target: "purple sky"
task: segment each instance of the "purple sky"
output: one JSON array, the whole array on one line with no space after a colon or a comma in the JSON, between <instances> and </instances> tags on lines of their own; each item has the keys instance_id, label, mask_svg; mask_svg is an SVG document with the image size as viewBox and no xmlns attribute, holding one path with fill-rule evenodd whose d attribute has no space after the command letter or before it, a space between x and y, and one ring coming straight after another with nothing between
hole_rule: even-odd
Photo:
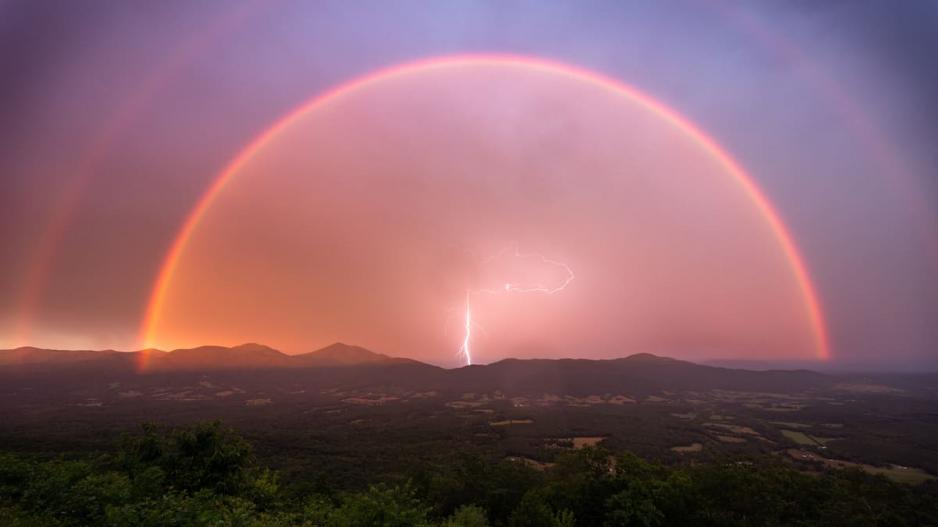
<instances>
[{"instance_id":1,"label":"purple sky","mask_svg":"<svg viewBox=\"0 0 938 527\"><path fill-rule=\"evenodd\" d=\"M938 181L938 55L938 6L928 2L479 2L93 2L72 3L0 1L0 184L0 348L26 344L73 348L134 348L154 280L176 232L199 197L231 158L263 130L313 95L376 69L427 57L468 52L510 53L541 57L597 71L640 89L695 122L746 167L781 214L803 255L820 297L837 363L909 368L938 361ZM579 350L577 356L605 356L616 352Z\"/></svg>"}]
</instances>

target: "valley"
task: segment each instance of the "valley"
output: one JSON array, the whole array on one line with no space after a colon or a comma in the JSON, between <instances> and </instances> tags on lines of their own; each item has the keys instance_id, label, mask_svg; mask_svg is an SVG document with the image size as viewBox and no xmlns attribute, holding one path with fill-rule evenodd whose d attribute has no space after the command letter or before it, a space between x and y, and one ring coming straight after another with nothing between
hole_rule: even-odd
<instances>
[{"instance_id":1,"label":"valley","mask_svg":"<svg viewBox=\"0 0 938 527\"><path fill-rule=\"evenodd\" d=\"M459 449L468 449L493 459L513 459L548 467L562 452L593 446L677 465L732 460L775 459L809 473L852 466L910 484L932 480L938 472L938 394L934 375L833 375L802 371L747 371L705 366L645 354L607 361L575 360L508 360L493 364L448 370L338 344L296 359L254 344L239 348L222 366L205 366L205 354L227 354L224 348L166 353L159 367L140 372L131 354L89 355L86 361L57 361L53 351L42 360L21 360L14 364L8 351L5 366L0 367L0 448L21 451L77 452L111 448L122 433L133 432L145 421L177 426L221 418L256 443L259 455L298 478L325 472L335 475L335 485L382 475L403 474L417 461L442 459Z\"/></svg>"}]
</instances>

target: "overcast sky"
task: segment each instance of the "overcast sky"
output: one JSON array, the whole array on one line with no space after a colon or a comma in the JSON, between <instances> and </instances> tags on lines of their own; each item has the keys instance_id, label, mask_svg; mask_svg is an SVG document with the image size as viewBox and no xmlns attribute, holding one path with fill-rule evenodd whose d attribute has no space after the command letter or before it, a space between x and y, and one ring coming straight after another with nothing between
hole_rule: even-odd
<instances>
[{"instance_id":1,"label":"overcast sky","mask_svg":"<svg viewBox=\"0 0 938 527\"><path fill-rule=\"evenodd\" d=\"M937 360L938 304L938 4L931 2L209 2L52 2L0 1L0 346L135 349L157 274L184 220L220 171L260 133L316 94L378 69L430 57L467 53L501 53L536 57L591 70L636 88L690 121L719 144L753 177L791 233L819 298L834 361L908 368ZM719 170L704 156L693 166L667 166L667 151L690 164L699 153L630 104L611 104L585 87L526 74L501 74L471 95L459 94L487 73L466 71L407 87L418 101L397 89L362 93L340 105L349 113L314 119L293 131L286 144L346 124L359 139L336 142L335 153L373 143L373 156L388 155L374 117L386 111L396 119L390 136L402 142L433 138L426 125L441 116L449 140L459 143L459 124L529 160L520 168L493 160L492 177L544 172L547 152L568 172L544 180L547 189L575 173L585 183L558 205L595 229L608 220L613 238L626 220L647 222L646 239L714 241L720 232L737 240L721 262L675 264L674 274L632 271L606 293L633 299L627 307L605 297L589 310L589 280L608 279L624 253L605 261L565 297L581 322L591 317L607 322L556 328L568 315L537 298L510 299L510 305L479 306L489 332L475 344L487 362L508 355L611 356L644 350L694 358L741 357L804 358L811 341L776 250L755 233L763 221L753 208L716 206L734 198L733 188L720 182ZM257 338L229 331L200 332L167 322L160 342L168 346L246 338L303 351L333 338L446 364L454 363L459 326L433 341L414 332L432 312L446 320L453 292L469 287L465 266L483 254L445 278L446 285L408 300L409 277L401 277L372 303L355 290L330 292L331 304L347 293L345 318L317 331L325 310L298 310L299 296L268 306L296 329L309 317L310 332L277 330L274 323L257 327ZM488 250L511 238L529 250L568 260L599 250L576 236L529 231L508 218L499 237L466 233L458 254ZM581 147L613 136L636 170L664 171L648 200L617 217L613 205L584 206L590 196L628 195L610 175L628 165ZM300 148L278 178L242 177L234 188L279 198L312 191L336 173L312 182L300 174L325 159ZM395 204L413 206L404 174L430 159L465 170L477 159L463 143L401 160L400 148L388 164ZM224 277L243 285L242 267L198 259L214 242L233 252L251 240L224 236L232 229L204 227L196 236L207 241L179 262L197 276L198 262L212 265ZM660 212L657 203L669 180L710 206L705 227L683 213ZM426 306L379 330L363 330L351 322L379 308L394 311L401 301ZM287 281L299 241L257 235ZM527 143L546 111L569 125L548 145ZM681 261L703 251L690 243L646 250L648 261ZM235 198L220 201L211 218L267 218L259 208L239 208ZM705 316L697 292L725 299L725 317ZM242 298L213 323L230 328L249 313ZM465 95L485 118L453 117L448 106ZM190 297L188 323L225 295ZM518 117L519 100L555 101L553 108ZM516 135L496 140L492 134L509 114L518 118ZM506 262L520 282L547 271ZM657 303L627 284L663 291L655 280L671 285ZM464 181L455 175L437 191L451 194ZM437 244L415 245L428 258L440 258ZM399 114L403 105L420 103L413 121ZM536 335L539 324L550 322L557 335ZM485 99L489 89L509 94L502 102ZM351 153L331 164L346 167L361 154ZM529 221L545 200L518 214ZM439 210L422 210L421 223L439 215ZM655 148L640 146L649 137L662 139ZM700 239L690 227L715 229ZM748 297L739 291L747 279L753 284ZM509 331L522 311L527 321ZM322 207L299 222L314 222ZM633 329L614 332L615 320ZM320 289L298 288L316 299Z\"/></svg>"}]
</instances>

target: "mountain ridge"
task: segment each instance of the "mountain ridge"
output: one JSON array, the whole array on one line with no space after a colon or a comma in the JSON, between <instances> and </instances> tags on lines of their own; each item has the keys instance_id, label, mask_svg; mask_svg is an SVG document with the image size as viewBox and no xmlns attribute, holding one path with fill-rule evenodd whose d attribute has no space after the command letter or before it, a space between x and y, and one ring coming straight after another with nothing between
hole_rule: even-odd
<instances>
[{"instance_id":1,"label":"mountain ridge","mask_svg":"<svg viewBox=\"0 0 938 527\"><path fill-rule=\"evenodd\" d=\"M231 346L205 345L188 348L179 348L167 351L151 348L126 352L111 350L72 350L48 349L29 346L0 350L0 366L42 366L71 365L79 363L92 363L113 360L119 362L147 362L147 369L158 370L198 370L313 367L332 367L392 364L425 364L415 360L390 356L370 351L365 348L337 342L311 352L289 355L269 346L252 342Z\"/></svg>"},{"instance_id":2,"label":"mountain ridge","mask_svg":"<svg viewBox=\"0 0 938 527\"><path fill-rule=\"evenodd\" d=\"M256 394L289 393L321 394L336 393L378 393L393 394L440 393L459 398L466 394L501 394L524 397L561 396L623 396L634 399L666 393L684 393L694 400L696 394L715 391L734 398L733 393L793 394L831 390L882 389L882 385L899 383L909 387L910 379L896 377L826 373L803 370L754 371L713 366L645 353L610 359L504 359L495 363L447 369L409 359L393 357L339 342L308 353L288 355L262 344L247 343L236 346L204 346L167 351L126 352L24 348L0 351L0 386L29 388L38 382L62 393L82 394L97 393L109 397L106 386L121 385L124 392L134 393L174 386L186 394L206 380L236 386ZM913 389L927 389L933 377L922 377Z\"/></svg>"},{"instance_id":3,"label":"mountain ridge","mask_svg":"<svg viewBox=\"0 0 938 527\"><path fill-rule=\"evenodd\" d=\"M102 350L74 350L43 348L28 346L0 350L0 366L16 365L63 364L121 357L131 358L145 355L159 367L191 367L211 369L251 368L265 366L280 367L326 367L401 364L418 364L448 370L461 370L467 366L444 368L413 359L392 356L372 351L360 346L336 342L309 352L288 354L269 346L253 342L248 342L232 346L207 345L169 350L150 348L132 351ZM567 357L553 358L526 358L508 357L491 363L470 365L478 368L507 367L517 364L572 363L605 363L626 362L667 365L691 365L704 368L731 369L746 369L699 363L643 352L620 357L596 359Z\"/></svg>"},{"instance_id":4,"label":"mountain ridge","mask_svg":"<svg viewBox=\"0 0 938 527\"><path fill-rule=\"evenodd\" d=\"M49 350L20 353L0 350L0 373L42 374L57 371L69 375L80 369L83 375L133 375L189 373L214 374L225 372L240 375L276 375L291 379L298 376L319 377L318 383L342 382L358 385L396 385L402 389L476 392L509 391L528 393L565 393L575 395L618 392L625 386L642 393L650 393L664 389L687 390L708 390L787 391L831 384L832 377L820 373L805 371L756 371L728 369L645 353L610 359L530 359L508 358L490 364L448 369L409 359L392 357L360 347L337 342L314 351L296 355L288 355L268 346L249 342L236 346L202 346L169 351L123 352L105 351L96 356L95 352L81 351L74 357L66 351ZM313 372L334 372L323 377Z\"/></svg>"}]
</instances>

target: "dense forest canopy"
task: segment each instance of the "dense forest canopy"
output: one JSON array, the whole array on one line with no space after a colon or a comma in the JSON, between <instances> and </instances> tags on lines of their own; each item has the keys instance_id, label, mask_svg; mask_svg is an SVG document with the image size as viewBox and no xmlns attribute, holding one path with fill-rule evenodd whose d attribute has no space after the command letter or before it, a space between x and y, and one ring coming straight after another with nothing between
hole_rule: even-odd
<instances>
[{"instance_id":1,"label":"dense forest canopy","mask_svg":"<svg viewBox=\"0 0 938 527\"><path fill-rule=\"evenodd\" d=\"M117 451L73 458L46 458L10 453L0 455L0 524L11 526L280 526L303 527L427 526L466 527L503 526L728 526L795 525L801 526L938 525L938 486L933 481L919 486L904 485L857 470L836 470L815 474L803 473L774 460L713 462L681 466L663 466L626 453L615 456L600 448L585 448L560 455L553 466L539 470L518 461L490 459L467 451L454 451L448 459L429 460L406 474L390 474L361 488L324 488L299 479L288 481L259 462L250 443L217 421L170 429L145 424L141 433L124 437Z\"/></svg>"}]
</instances>

